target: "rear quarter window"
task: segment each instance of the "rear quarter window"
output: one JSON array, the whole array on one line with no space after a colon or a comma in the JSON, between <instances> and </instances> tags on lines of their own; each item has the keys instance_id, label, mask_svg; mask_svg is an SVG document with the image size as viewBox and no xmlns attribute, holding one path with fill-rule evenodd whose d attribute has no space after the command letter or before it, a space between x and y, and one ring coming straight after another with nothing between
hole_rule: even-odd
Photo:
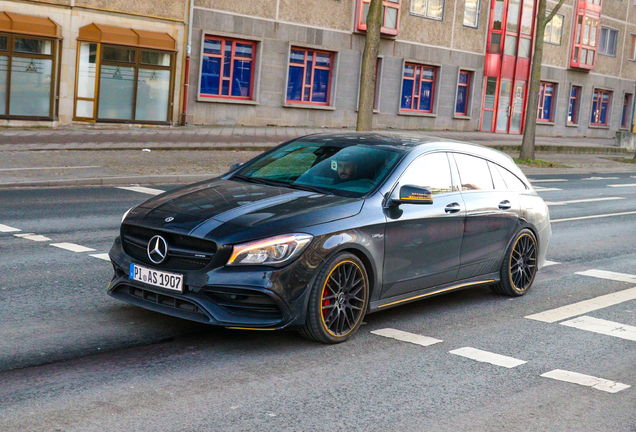
<instances>
[{"instance_id":1,"label":"rear quarter window","mask_svg":"<svg viewBox=\"0 0 636 432\"><path fill-rule=\"evenodd\" d=\"M519 191L525 191L528 189L524 183L515 175L506 169L500 166L492 164L496 167L503 178L507 186L508 190Z\"/></svg>"}]
</instances>

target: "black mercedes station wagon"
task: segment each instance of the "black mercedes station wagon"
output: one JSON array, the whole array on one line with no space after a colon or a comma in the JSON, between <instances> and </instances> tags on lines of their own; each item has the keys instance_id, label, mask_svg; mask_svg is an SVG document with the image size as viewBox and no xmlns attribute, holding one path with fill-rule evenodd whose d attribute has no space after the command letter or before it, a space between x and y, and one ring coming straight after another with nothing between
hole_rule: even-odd
<instances>
[{"instance_id":1,"label":"black mercedes station wagon","mask_svg":"<svg viewBox=\"0 0 636 432\"><path fill-rule=\"evenodd\" d=\"M314 134L287 142L244 164L237 164L223 176L163 193L129 210L122 218L121 231L110 252L115 274L107 292L114 298L164 314L229 328L262 330L297 329L306 337L325 343L343 343L357 331L366 314L458 289L489 285L495 293L519 297L527 292L544 262L551 235L548 208L508 155L473 144L387 133Z\"/></svg>"}]
</instances>

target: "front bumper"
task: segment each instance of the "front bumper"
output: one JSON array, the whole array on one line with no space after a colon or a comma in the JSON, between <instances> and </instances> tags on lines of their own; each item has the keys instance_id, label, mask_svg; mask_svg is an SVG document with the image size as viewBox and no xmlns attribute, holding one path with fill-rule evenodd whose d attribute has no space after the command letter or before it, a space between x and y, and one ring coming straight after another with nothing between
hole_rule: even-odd
<instances>
[{"instance_id":1,"label":"front bumper","mask_svg":"<svg viewBox=\"0 0 636 432\"><path fill-rule=\"evenodd\" d=\"M119 300L157 312L202 323L233 328L266 329L280 329L304 325L308 291L312 277L322 260L311 248L307 248L304 254L287 267L280 269L261 267L241 267L229 268L224 266L193 271L177 271L185 276L183 293L177 293L130 279L128 273L131 263L147 267L152 267L129 256L123 251L119 237L117 238L109 254L114 268L114 275L108 290L109 295ZM159 269L169 271L175 270Z\"/></svg>"}]
</instances>

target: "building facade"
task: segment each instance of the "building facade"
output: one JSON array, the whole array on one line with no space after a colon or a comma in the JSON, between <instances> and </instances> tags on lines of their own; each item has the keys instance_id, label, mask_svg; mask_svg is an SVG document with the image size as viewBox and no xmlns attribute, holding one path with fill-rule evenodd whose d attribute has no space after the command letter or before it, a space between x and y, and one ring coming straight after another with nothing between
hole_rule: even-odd
<instances>
[{"instance_id":1,"label":"building facade","mask_svg":"<svg viewBox=\"0 0 636 432\"><path fill-rule=\"evenodd\" d=\"M174 124L179 118L183 58L187 17L187 1L161 0L109 1L99 0L44 0L40 1L0 1L0 125L32 125L53 126L80 123L97 123Z\"/></svg>"},{"instance_id":2,"label":"building facade","mask_svg":"<svg viewBox=\"0 0 636 432\"><path fill-rule=\"evenodd\" d=\"M364 46L365 17L370 0L195 0L192 34L192 61L187 121L191 124L219 125L351 127L355 125L362 51ZM374 128L483 131L522 134L536 21L536 1L530 0L383 0L384 14L376 90ZM613 137L618 130L629 129L633 118L634 81L636 77L636 7L631 0L566 0L546 30L537 131L538 135ZM558 2L548 0L548 11Z\"/></svg>"}]
</instances>

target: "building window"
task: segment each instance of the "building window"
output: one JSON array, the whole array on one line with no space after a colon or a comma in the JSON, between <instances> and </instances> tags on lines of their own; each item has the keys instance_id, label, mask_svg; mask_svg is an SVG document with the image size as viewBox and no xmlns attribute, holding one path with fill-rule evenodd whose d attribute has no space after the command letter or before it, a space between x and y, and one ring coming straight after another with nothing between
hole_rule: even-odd
<instances>
[{"instance_id":1,"label":"building window","mask_svg":"<svg viewBox=\"0 0 636 432\"><path fill-rule=\"evenodd\" d=\"M537 120L540 122L552 122L554 102L555 96L555 92L556 84L551 83L540 82L540 88L538 110Z\"/></svg>"},{"instance_id":2,"label":"building window","mask_svg":"<svg viewBox=\"0 0 636 432\"><path fill-rule=\"evenodd\" d=\"M480 4L480 0L466 0L465 5L463 21L463 26L474 28L478 28L479 18Z\"/></svg>"},{"instance_id":3,"label":"building window","mask_svg":"<svg viewBox=\"0 0 636 432\"><path fill-rule=\"evenodd\" d=\"M593 69L595 62L595 57L597 46L597 35L599 23L598 18L588 16L585 13L578 15L574 36L574 42L572 50L572 56L570 65L573 67L587 69Z\"/></svg>"},{"instance_id":4,"label":"building window","mask_svg":"<svg viewBox=\"0 0 636 432\"><path fill-rule=\"evenodd\" d=\"M256 48L255 42L226 39L207 35L204 40L203 54L201 65L200 96L207 97L238 99L249 100L253 98L254 64Z\"/></svg>"},{"instance_id":5,"label":"building window","mask_svg":"<svg viewBox=\"0 0 636 432\"><path fill-rule=\"evenodd\" d=\"M631 109L632 101L632 95L628 93L626 93L624 97L623 107L622 111L621 120L621 128L628 128L630 125L630 118L629 114Z\"/></svg>"},{"instance_id":6,"label":"building window","mask_svg":"<svg viewBox=\"0 0 636 432\"><path fill-rule=\"evenodd\" d=\"M614 29L603 27L601 27L600 32L599 44L598 49L600 54L611 56L616 56L616 50L619 31Z\"/></svg>"},{"instance_id":7,"label":"building window","mask_svg":"<svg viewBox=\"0 0 636 432\"><path fill-rule=\"evenodd\" d=\"M375 88L374 97L373 110L379 110L380 95L381 85L381 81L383 62L383 58L378 58L376 64L376 73Z\"/></svg>"},{"instance_id":8,"label":"building window","mask_svg":"<svg viewBox=\"0 0 636 432\"><path fill-rule=\"evenodd\" d=\"M407 111L417 111L427 113L433 113L433 108L436 73L435 67L406 63L404 67L401 104L401 109Z\"/></svg>"},{"instance_id":9,"label":"building window","mask_svg":"<svg viewBox=\"0 0 636 432\"><path fill-rule=\"evenodd\" d=\"M329 105L330 99L330 88L334 54L331 52L309 50L293 47L291 48L286 99L288 103Z\"/></svg>"},{"instance_id":10,"label":"building window","mask_svg":"<svg viewBox=\"0 0 636 432\"><path fill-rule=\"evenodd\" d=\"M456 99L455 115L464 116L468 115L470 92L471 81L471 77L472 73L468 71L461 71L460 69L459 75L457 92Z\"/></svg>"},{"instance_id":11,"label":"building window","mask_svg":"<svg viewBox=\"0 0 636 432\"><path fill-rule=\"evenodd\" d=\"M636 60L636 35L631 35L631 42L629 54L629 59L634 60Z\"/></svg>"},{"instance_id":12,"label":"building window","mask_svg":"<svg viewBox=\"0 0 636 432\"><path fill-rule=\"evenodd\" d=\"M611 92L602 90L594 90L593 97L592 107L591 118L590 124L594 126L608 126L610 104L611 102Z\"/></svg>"},{"instance_id":13,"label":"building window","mask_svg":"<svg viewBox=\"0 0 636 432\"><path fill-rule=\"evenodd\" d=\"M410 13L414 15L420 16L431 19L438 20L443 20L444 8L444 0L411 0Z\"/></svg>"},{"instance_id":14,"label":"building window","mask_svg":"<svg viewBox=\"0 0 636 432\"><path fill-rule=\"evenodd\" d=\"M580 102L581 90L582 90L580 86L572 86L571 89L569 101L567 121L568 124L578 124L578 118Z\"/></svg>"},{"instance_id":15,"label":"building window","mask_svg":"<svg viewBox=\"0 0 636 432\"><path fill-rule=\"evenodd\" d=\"M383 18L382 22L381 33L392 36L398 35L401 0L383 0ZM358 19L357 28L361 31L366 31L367 26L366 23L371 0L358 0L358 13L357 11Z\"/></svg>"},{"instance_id":16,"label":"building window","mask_svg":"<svg viewBox=\"0 0 636 432\"><path fill-rule=\"evenodd\" d=\"M555 15L547 25L546 24L544 35L544 42L557 45L561 45L562 32L564 16L559 14L555 14Z\"/></svg>"}]
</instances>

